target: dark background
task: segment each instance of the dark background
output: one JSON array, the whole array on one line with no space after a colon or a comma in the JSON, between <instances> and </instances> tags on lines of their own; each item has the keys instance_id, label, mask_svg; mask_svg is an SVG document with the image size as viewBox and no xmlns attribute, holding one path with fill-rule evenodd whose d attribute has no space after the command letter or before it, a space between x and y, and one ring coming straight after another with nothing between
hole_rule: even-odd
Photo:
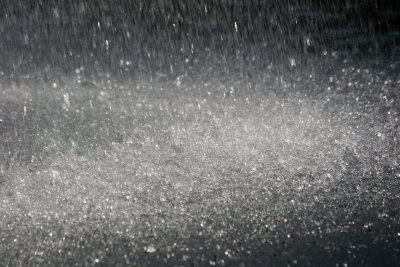
<instances>
[{"instance_id":1,"label":"dark background","mask_svg":"<svg viewBox=\"0 0 400 267\"><path fill-rule=\"evenodd\" d=\"M175 61L179 64L180 55L203 50L208 48L219 53L231 53L239 49L251 56L251 49L245 48L250 44L260 44L269 52L262 55L272 60L280 60L279 55L295 52L317 54L323 51L349 51L366 54L370 53L390 55L398 48L400 37L400 3L395 1L224 1L213 0L189 1L154 0L148 1L71 1L58 1L42 0L38 1L3 1L0 8L0 26L1 70L5 72L23 72L40 65L61 67L66 71L84 65L96 69L95 62L103 67L117 70L121 58L135 58L133 65L139 68L145 66L149 70L171 64L171 59L164 55L170 53L175 54ZM148 52L156 59L148 62Z\"/></svg>"}]
</instances>

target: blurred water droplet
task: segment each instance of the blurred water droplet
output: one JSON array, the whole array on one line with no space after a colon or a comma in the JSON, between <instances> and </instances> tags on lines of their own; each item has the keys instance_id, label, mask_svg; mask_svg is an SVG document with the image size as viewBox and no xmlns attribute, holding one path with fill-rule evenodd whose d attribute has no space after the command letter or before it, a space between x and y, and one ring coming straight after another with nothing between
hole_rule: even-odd
<instances>
[{"instance_id":1,"label":"blurred water droplet","mask_svg":"<svg viewBox=\"0 0 400 267\"><path fill-rule=\"evenodd\" d=\"M150 253L155 253L157 251L154 245L148 245L150 246L145 246L144 248L145 252Z\"/></svg>"}]
</instances>

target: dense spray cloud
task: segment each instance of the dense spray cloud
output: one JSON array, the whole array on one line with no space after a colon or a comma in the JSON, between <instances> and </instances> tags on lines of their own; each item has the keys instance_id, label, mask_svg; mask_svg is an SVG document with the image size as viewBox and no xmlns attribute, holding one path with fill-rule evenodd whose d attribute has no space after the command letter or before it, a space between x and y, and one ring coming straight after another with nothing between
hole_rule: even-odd
<instances>
[{"instance_id":1,"label":"dense spray cloud","mask_svg":"<svg viewBox=\"0 0 400 267\"><path fill-rule=\"evenodd\" d=\"M1 265L65 266L74 265L197 265L283 266L288 265L393 265L399 262L400 240L400 119L400 81L398 3L369 1L226 1L102 1L11 1L0 4L0 249Z\"/></svg>"}]
</instances>

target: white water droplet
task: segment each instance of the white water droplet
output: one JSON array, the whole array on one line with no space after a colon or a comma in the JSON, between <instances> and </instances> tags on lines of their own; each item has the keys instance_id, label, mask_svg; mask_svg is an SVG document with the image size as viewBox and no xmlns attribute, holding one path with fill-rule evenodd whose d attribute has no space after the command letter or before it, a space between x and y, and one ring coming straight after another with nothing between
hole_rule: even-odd
<instances>
[{"instance_id":1,"label":"white water droplet","mask_svg":"<svg viewBox=\"0 0 400 267\"><path fill-rule=\"evenodd\" d=\"M150 253L152 253L156 252L156 249L154 245L151 245L144 247L145 252Z\"/></svg>"}]
</instances>

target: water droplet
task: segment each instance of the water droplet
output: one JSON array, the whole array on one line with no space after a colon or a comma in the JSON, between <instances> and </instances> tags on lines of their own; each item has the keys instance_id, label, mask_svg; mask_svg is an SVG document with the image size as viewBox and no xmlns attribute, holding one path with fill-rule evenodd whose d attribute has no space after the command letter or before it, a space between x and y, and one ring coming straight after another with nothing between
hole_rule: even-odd
<instances>
[{"instance_id":1,"label":"water droplet","mask_svg":"<svg viewBox=\"0 0 400 267\"><path fill-rule=\"evenodd\" d=\"M148 245L150 246L145 246L144 248L145 252L149 253L153 253L156 252L156 249L154 245Z\"/></svg>"}]
</instances>

